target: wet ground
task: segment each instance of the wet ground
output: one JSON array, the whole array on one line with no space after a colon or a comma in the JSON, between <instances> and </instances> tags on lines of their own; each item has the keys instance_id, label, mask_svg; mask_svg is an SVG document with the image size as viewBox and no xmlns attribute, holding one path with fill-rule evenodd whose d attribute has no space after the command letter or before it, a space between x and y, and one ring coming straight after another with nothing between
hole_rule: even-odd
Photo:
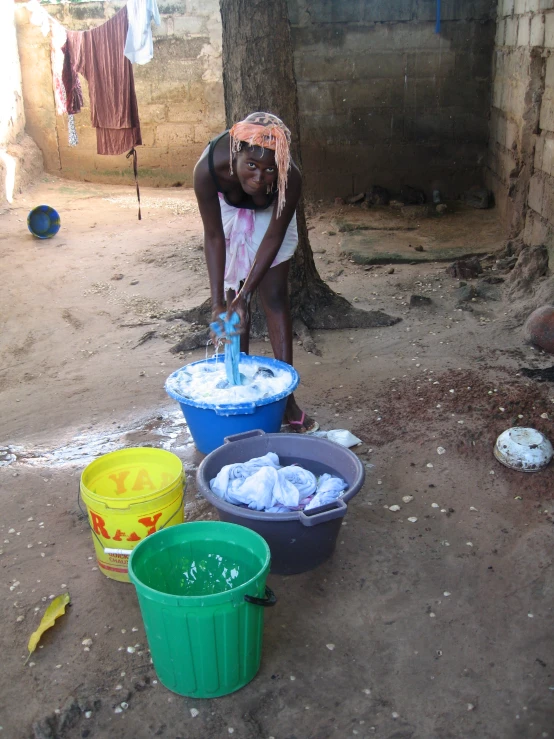
<instances>
[{"instance_id":1,"label":"wet ground","mask_svg":"<svg viewBox=\"0 0 554 739\"><path fill-rule=\"evenodd\" d=\"M496 435L512 424L535 426L551 436L554 388L522 376L521 367L549 367L552 359L525 345L501 283L497 299L478 297L460 302L460 286L439 263L362 267L343 255L335 208L312 209L310 236L320 272L336 289L362 307L377 307L403 320L390 328L316 334L321 358L296 347L295 365L301 376L298 400L326 428L348 428L364 442L355 450L367 467L366 485L350 504L332 559L310 573L268 579L279 603L266 612L262 666L254 681L234 695L208 701L179 697L161 686L152 666L134 588L108 579L97 570L90 531L76 501L80 475L91 458L122 446L153 445L169 449L182 459L189 478L185 508L188 520L216 518L214 510L197 493L193 475L200 459L177 407L163 392L164 379L176 368L205 355L204 350L177 357L169 351L182 329L168 314L200 303L207 294L200 225L190 191L147 191L142 222L136 221L131 190L50 181L15 203L1 218L0 259L4 281L0 304L4 327L0 341L0 400L2 404L0 566L3 671L0 680L0 737L117 738L341 739L348 737L399 739L535 739L554 735L553 558L553 467L532 475L503 468L491 454ZM37 242L25 230L26 212L39 201L53 204L62 214L62 229L55 242ZM50 598L68 590L72 598L68 611L45 636L27 664L26 644ZM476 225L457 220L459 239L474 242ZM485 275L506 276L494 259L484 262ZM409 308L412 293L432 298L431 305ZM270 354L268 342L255 342L252 353Z\"/></svg>"}]
</instances>

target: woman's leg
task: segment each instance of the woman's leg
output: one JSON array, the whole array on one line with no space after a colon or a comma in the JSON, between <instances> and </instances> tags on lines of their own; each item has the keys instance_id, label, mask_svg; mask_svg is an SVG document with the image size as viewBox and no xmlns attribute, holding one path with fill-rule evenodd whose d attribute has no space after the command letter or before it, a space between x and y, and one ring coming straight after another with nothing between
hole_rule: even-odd
<instances>
[{"instance_id":1,"label":"woman's leg","mask_svg":"<svg viewBox=\"0 0 554 739\"><path fill-rule=\"evenodd\" d=\"M292 331L292 323L288 291L288 275L290 262L288 260L269 269L259 286L259 294L267 321L269 336L275 358L292 365L293 354ZM285 418L287 422L302 420L303 412L298 406L293 395L290 395L287 404ZM312 429L316 424L312 419L305 415L302 424L291 427L300 432Z\"/></svg>"}]
</instances>

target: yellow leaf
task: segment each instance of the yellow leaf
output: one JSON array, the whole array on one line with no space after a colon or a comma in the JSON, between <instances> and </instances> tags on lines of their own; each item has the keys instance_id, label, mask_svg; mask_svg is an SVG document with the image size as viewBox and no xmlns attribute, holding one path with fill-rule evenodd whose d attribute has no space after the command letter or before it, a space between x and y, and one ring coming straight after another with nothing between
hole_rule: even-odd
<instances>
[{"instance_id":1,"label":"yellow leaf","mask_svg":"<svg viewBox=\"0 0 554 739\"><path fill-rule=\"evenodd\" d=\"M56 597L49 605L46 610L36 631L31 634L28 644L29 655L27 660L35 650L44 632L53 626L57 618L63 615L66 607L70 601L69 593L64 594Z\"/></svg>"}]
</instances>

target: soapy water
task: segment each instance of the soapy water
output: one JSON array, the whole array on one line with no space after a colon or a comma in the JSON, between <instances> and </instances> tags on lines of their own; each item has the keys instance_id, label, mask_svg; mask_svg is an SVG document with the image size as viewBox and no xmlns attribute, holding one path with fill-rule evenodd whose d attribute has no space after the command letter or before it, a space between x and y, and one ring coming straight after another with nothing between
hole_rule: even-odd
<instances>
[{"instance_id":1,"label":"soapy water","mask_svg":"<svg viewBox=\"0 0 554 739\"><path fill-rule=\"evenodd\" d=\"M87 430L73 436L69 441L44 447L33 447L20 444L10 444L0 447L0 467L7 467L18 463L38 467L47 467L84 466L99 457L107 453L132 446L147 446L177 451L182 459L186 472L197 467L187 457L194 455L195 447L187 425L180 410L158 413L158 415L118 427L108 426L103 428Z\"/></svg>"},{"instance_id":2,"label":"soapy water","mask_svg":"<svg viewBox=\"0 0 554 739\"><path fill-rule=\"evenodd\" d=\"M291 373L285 369L264 367L262 364L239 362L239 370L242 384L233 386L228 384L224 364L220 362L214 363L196 363L182 368L167 380L166 388L177 395L194 401L218 405L226 405L239 404L245 402L256 402L280 394L290 386L293 380Z\"/></svg>"}]
</instances>

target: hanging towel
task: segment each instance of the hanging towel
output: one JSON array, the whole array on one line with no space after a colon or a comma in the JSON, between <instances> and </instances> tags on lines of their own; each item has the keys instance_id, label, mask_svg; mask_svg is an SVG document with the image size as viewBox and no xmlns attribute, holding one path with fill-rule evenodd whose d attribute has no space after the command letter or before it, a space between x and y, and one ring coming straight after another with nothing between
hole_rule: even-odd
<instances>
[{"instance_id":1,"label":"hanging towel","mask_svg":"<svg viewBox=\"0 0 554 739\"><path fill-rule=\"evenodd\" d=\"M151 21L154 21L158 27L161 23L157 4L156 0L128 0L127 5L128 20L129 24L124 51L125 55L132 63L145 64L151 60L153 56L153 46Z\"/></svg>"},{"instance_id":2,"label":"hanging towel","mask_svg":"<svg viewBox=\"0 0 554 739\"><path fill-rule=\"evenodd\" d=\"M96 28L79 33L81 38L77 41L70 32L68 38L75 53L75 70L83 75L88 81L92 124L97 130L97 154L118 155L127 152L142 143L132 67L130 62L123 54L128 27L127 8L123 7L113 18Z\"/></svg>"}]
</instances>

